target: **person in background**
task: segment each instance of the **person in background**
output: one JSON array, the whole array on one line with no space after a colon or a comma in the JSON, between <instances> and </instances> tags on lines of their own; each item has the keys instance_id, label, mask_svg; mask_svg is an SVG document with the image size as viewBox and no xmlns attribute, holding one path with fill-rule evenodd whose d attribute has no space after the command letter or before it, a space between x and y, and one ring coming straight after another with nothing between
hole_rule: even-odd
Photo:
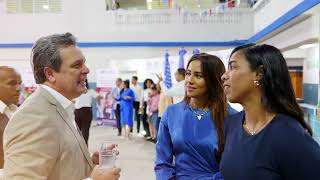
<instances>
[{"instance_id":1,"label":"person in background","mask_svg":"<svg viewBox=\"0 0 320 180\"><path fill-rule=\"evenodd\" d=\"M172 98L164 95L164 93L162 91L159 83L161 82L159 81L158 80L157 87L157 88L160 93L159 105L158 112L158 122L159 122L158 126L159 126L160 122L164 112L169 105L172 104Z\"/></svg>"},{"instance_id":2,"label":"person in background","mask_svg":"<svg viewBox=\"0 0 320 180\"><path fill-rule=\"evenodd\" d=\"M120 168L114 168L106 170L93 169L95 164L99 163L99 153L95 152L91 157L84 140L78 130L74 117L74 105L71 100L76 98L86 91L85 80L89 71L85 63L85 58L80 50L76 45L75 37L70 33L56 34L43 37L37 40L32 47L31 64L36 82L40 86L22 105L9 121L3 135L4 153L5 157L3 173L4 179L17 180L40 180L44 179L49 180L82 180L89 177L94 180L114 180L119 178L120 174ZM107 148L111 151L116 145L112 145Z\"/></svg>"},{"instance_id":3,"label":"person in background","mask_svg":"<svg viewBox=\"0 0 320 180\"><path fill-rule=\"evenodd\" d=\"M140 122L141 118L139 110L140 110L140 102L142 101L143 95L143 91L141 87L139 86L137 82L138 82L138 77L136 76L132 76L132 81L131 79L132 87L131 89L133 90L135 98L134 103L135 114L135 118L137 122L137 131L138 135L140 131Z\"/></svg>"},{"instance_id":4,"label":"person in background","mask_svg":"<svg viewBox=\"0 0 320 180\"><path fill-rule=\"evenodd\" d=\"M192 56L187 65L186 78L186 94L184 100L179 103L171 105L167 108L160 122L156 148L155 172L157 180L180 179L186 180L197 179L206 180L219 179L221 176L219 172L219 161L224 148L223 133L222 129L224 118L229 114L237 113L236 111L229 107L223 91L221 76L226 71L223 62L217 57L209 54L201 53Z\"/></svg>"},{"instance_id":5,"label":"person in background","mask_svg":"<svg viewBox=\"0 0 320 180\"><path fill-rule=\"evenodd\" d=\"M155 84L153 84L151 88L151 93L149 98L148 103L149 112L151 113L149 119L149 127L151 139L154 142L156 142L157 135L159 122L158 119L158 110L159 106L160 94Z\"/></svg>"},{"instance_id":6,"label":"person in background","mask_svg":"<svg viewBox=\"0 0 320 180\"><path fill-rule=\"evenodd\" d=\"M112 89L112 92L111 92L113 100L114 100L113 103L114 101L113 105L113 109L115 109L115 113L117 124L118 132L118 136L121 136L122 130L120 119L121 119L120 109L120 105L119 101L115 100L120 96L120 93L122 89L122 83L123 83L121 78L117 78L116 82L114 83L116 83L116 87Z\"/></svg>"},{"instance_id":7,"label":"person in background","mask_svg":"<svg viewBox=\"0 0 320 180\"><path fill-rule=\"evenodd\" d=\"M96 102L96 109L95 107L96 113L96 125L98 126L102 126L104 122L103 122L106 117L107 119L106 115L106 111L105 113L106 107L106 98L99 98ZM103 89L101 88L97 88L97 92L98 94L102 94Z\"/></svg>"},{"instance_id":8,"label":"person in background","mask_svg":"<svg viewBox=\"0 0 320 180\"><path fill-rule=\"evenodd\" d=\"M233 180L245 179L248 180L299 180L303 179L310 180L318 180L320 176L320 147L312 137L312 132L308 124L304 119L304 114L296 101L288 70L285 59L279 49L269 45L258 45L251 44L237 47L232 51L229 62L229 70L222 76L224 91L228 100L233 103L239 103L244 107L244 111L229 117L225 121L224 128L225 146L220 165L220 169L224 179Z\"/></svg>"},{"instance_id":9,"label":"person in background","mask_svg":"<svg viewBox=\"0 0 320 180\"><path fill-rule=\"evenodd\" d=\"M151 91L151 87L153 83L154 82L150 79L146 79L144 82L143 93L143 97L140 104L140 110L142 113L141 118L145 132L144 136L149 139L150 137L149 125L147 121L148 117L148 113L147 102L148 102ZM143 137L143 134L139 135L141 136L142 135Z\"/></svg>"},{"instance_id":10,"label":"person in background","mask_svg":"<svg viewBox=\"0 0 320 180\"><path fill-rule=\"evenodd\" d=\"M5 66L0 66L0 169L4 168L3 167L4 162L3 143L3 133L9 120L17 109L17 105L19 101L19 97L21 88L21 84L22 82L20 74L13 68Z\"/></svg>"},{"instance_id":11,"label":"person in background","mask_svg":"<svg viewBox=\"0 0 320 180\"><path fill-rule=\"evenodd\" d=\"M77 98L75 100L75 120L80 130L87 145L88 147L89 132L93 116L92 111L92 100L93 98L98 100L104 98L98 94L98 93L91 89L89 89L89 85L87 79L85 81L87 90L86 91L86 92L82 94Z\"/></svg>"},{"instance_id":12,"label":"person in background","mask_svg":"<svg viewBox=\"0 0 320 180\"><path fill-rule=\"evenodd\" d=\"M157 75L158 78L160 82L161 89L165 96L168 96L173 98L173 104L178 103L182 101L185 95L185 72L186 72L184 68L179 68L175 74L175 78L177 82L177 84L174 84L169 90L166 86L163 81L163 79L161 75Z\"/></svg>"},{"instance_id":13,"label":"person in background","mask_svg":"<svg viewBox=\"0 0 320 180\"><path fill-rule=\"evenodd\" d=\"M133 103L135 99L134 93L130 88L130 84L129 80L125 80L124 82L123 80L123 88L120 93L120 96L115 99L118 101L120 101L120 113L122 130L124 133L124 137L130 140L131 138L131 134L130 130L132 129L133 125Z\"/></svg>"}]
</instances>

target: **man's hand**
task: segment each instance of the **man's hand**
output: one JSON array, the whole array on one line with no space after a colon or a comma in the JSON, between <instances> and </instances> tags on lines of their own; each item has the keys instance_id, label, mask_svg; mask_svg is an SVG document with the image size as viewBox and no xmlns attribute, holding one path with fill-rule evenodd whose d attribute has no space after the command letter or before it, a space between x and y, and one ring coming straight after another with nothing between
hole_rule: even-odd
<instances>
[{"instance_id":1,"label":"man's hand","mask_svg":"<svg viewBox=\"0 0 320 180\"><path fill-rule=\"evenodd\" d=\"M91 174L91 178L94 180L118 180L120 176L121 169L116 167L113 167L115 168L105 170L103 169L94 168Z\"/></svg>"},{"instance_id":2,"label":"man's hand","mask_svg":"<svg viewBox=\"0 0 320 180\"><path fill-rule=\"evenodd\" d=\"M99 151L98 153L97 151L93 153L91 159L92 157L92 161L94 165L98 165L99 163Z\"/></svg>"},{"instance_id":3,"label":"man's hand","mask_svg":"<svg viewBox=\"0 0 320 180\"><path fill-rule=\"evenodd\" d=\"M129 96L124 96L124 99L128 100L132 98Z\"/></svg>"},{"instance_id":4,"label":"man's hand","mask_svg":"<svg viewBox=\"0 0 320 180\"><path fill-rule=\"evenodd\" d=\"M94 165L98 165L99 163L99 152L97 151L93 153L92 157L92 161ZM115 149L117 146L117 144L113 144L109 145L105 148L108 150L113 150L117 156L119 153L119 151Z\"/></svg>"}]
</instances>

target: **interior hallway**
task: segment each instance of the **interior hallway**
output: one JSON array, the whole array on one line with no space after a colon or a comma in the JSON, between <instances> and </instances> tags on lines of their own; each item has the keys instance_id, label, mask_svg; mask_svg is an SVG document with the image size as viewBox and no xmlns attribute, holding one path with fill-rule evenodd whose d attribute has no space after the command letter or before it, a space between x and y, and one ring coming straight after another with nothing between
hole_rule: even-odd
<instances>
[{"instance_id":1,"label":"interior hallway","mask_svg":"<svg viewBox=\"0 0 320 180\"><path fill-rule=\"evenodd\" d=\"M90 153L98 150L101 146L102 141L108 143L106 144L116 143L118 144L118 148L120 152L119 156L117 158L116 165L122 168L120 180L151 180L155 179L154 171L153 169L154 165L155 153L155 144L147 141L138 136L134 132L133 139L129 141L118 136L117 135L117 129L110 127L106 127L96 126L94 121L90 130L89 145L89 149Z\"/></svg>"}]
</instances>

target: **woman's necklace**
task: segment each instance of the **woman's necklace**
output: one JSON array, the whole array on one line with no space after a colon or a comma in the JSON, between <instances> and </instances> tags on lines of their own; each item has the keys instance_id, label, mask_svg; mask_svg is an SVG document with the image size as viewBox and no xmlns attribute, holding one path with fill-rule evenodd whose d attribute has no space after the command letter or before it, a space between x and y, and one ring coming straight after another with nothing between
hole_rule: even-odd
<instances>
[{"instance_id":1,"label":"woman's necklace","mask_svg":"<svg viewBox=\"0 0 320 180\"><path fill-rule=\"evenodd\" d=\"M247 131L250 135L255 135L264 125L264 124L261 126L262 127L255 130L252 130L252 132L245 122L244 121L244 126ZM265 123L266 123L266 122L265 121Z\"/></svg>"},{"instance_id":2,"label":"woman's necklace","mask_svg":"<svg viewBox=\"0 0 320 180\"><path fill-rule=\"evenodd\" d=\"M267 120L261 125L260 126L260 127L255 130L249 130L251 129L247 126L246 119L243 124L244 127L250 135L254 135L266 126L266 124L272 120L274 118L270 118L272 119Z\"/></svg>"},{"instance_id":3,"label":"woman's necklace","mask_svg":"<svg viewBox=\"0 0 320 180\"><path fill-rule=\"evenodd\" d=\"M198 119L199 120L201 120L203 116L209 112L210 111L204 110L204 112L200 114L195 111L191 106L189 106L191 110L196 116Z\"/></svg>"}]
</instances>

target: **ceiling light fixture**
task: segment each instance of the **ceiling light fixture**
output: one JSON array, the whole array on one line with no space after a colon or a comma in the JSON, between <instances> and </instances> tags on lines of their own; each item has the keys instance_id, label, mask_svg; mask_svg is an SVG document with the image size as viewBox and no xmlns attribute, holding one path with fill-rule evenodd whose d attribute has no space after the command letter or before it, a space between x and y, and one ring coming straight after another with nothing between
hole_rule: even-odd
<instances>
[{"instance_id":1,"label":"ceiling light fixture","mask_svg":"<svg viewBox=\"0 0 320 180\"><path fill-rule=\"evenodd\" d=\"M298 47L301 49L305 49L314 47L318 44L314 43L310 43L312 44L305 44Z\"/></svg>"}]
</instances>

